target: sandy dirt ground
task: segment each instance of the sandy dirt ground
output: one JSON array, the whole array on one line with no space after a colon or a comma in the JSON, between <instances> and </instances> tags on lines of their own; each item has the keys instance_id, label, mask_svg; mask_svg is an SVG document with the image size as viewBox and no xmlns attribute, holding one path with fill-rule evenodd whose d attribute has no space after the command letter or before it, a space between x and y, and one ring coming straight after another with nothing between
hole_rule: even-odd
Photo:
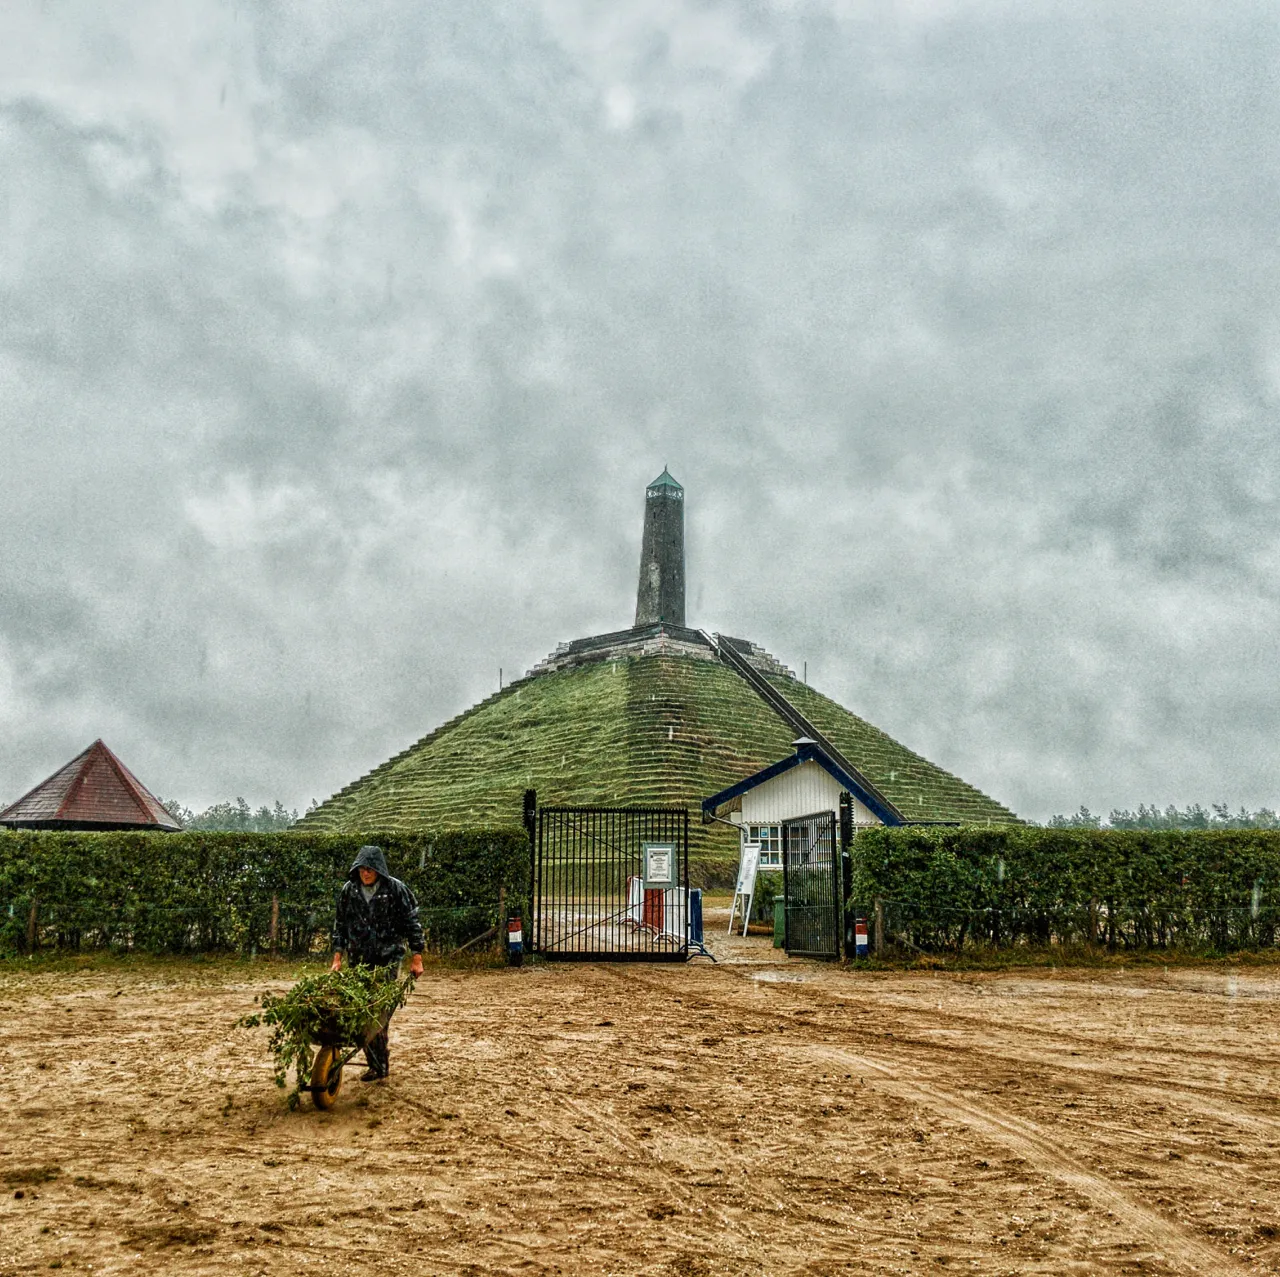
<instances>
[{"instance_id":1,"label":"sandy dirt ground","mask_svg":"<svg viewBox=\"0 0 1280 1277\"><path fill-rule=\"evenodd\" d=\"M549 965L510 970L430 970L392 1026L392 1079L362 1086L350 1071L334 1112L288 1111L271 1081L264 1032L231 1027L263 987L287 988L292 970L262 963L144 964L0 976L0 1274L66 1270L125 1273L697 1274L975 1273L1122 1274L1276 1272L1280 1267L1280 975L1261 969L869 974L779 959L766 940L719 941L721 966Z\"/></svg>"}]
</instances>

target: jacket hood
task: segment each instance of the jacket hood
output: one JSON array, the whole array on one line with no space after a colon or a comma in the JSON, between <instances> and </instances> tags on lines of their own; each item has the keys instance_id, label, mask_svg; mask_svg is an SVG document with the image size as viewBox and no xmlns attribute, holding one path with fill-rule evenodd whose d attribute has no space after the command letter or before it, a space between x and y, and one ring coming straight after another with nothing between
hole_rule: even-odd
<instances>
[{"instance_id":1,"label":"jacket hood","mask_svg":"<svg viewBox=\"0 0 1280 1277\"><path fill-rule=\"evenodd\" d=\"M358 870L363 867L373 869L382 877L389 878L390 876L383 851L379 846L370 844L361 847L349 872L348 877L353 882L359 882Z\"/></svg>"}]
</instances>

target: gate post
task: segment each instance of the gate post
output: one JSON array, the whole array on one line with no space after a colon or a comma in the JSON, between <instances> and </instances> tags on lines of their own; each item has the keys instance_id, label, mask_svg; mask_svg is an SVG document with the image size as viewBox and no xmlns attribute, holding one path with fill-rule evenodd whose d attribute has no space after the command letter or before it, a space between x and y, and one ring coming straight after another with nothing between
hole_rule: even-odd
<instances>
[{"instance_id":1,"label":"gate post","mask_svg":"<svg viewBox=\"0 0 1280 1277\"><path fill-rule=\"evenodd\" d=\"M852 877L851 850L853 838L853 824L852 801L851 794L847 790L841 792L839 799L840 843L840 872L838 881L840 896L839 916L842 921L843 943L843 954L846 960L856 955L856 938L854 932L855 922L849 907L849 901L852 891Z\"/></svg>"},{"instance_id":2,"label":"gate post","mask_svg":"<svg viewBox=\"0 0 1280 1277\"><path fill-rule=\"evenodd\" d=\"M525 789L523 796L523 823L529 840L530 850L528 889L529 893L526 905L522 911L523 916L528 916L530 923L530 952L537 949L539 914L537 902L538 898L538 857L536 829L537 817L537 797L535 788ZM506 923L507 919L499 917L499 927Z\"/></svg>"}]
</instances>

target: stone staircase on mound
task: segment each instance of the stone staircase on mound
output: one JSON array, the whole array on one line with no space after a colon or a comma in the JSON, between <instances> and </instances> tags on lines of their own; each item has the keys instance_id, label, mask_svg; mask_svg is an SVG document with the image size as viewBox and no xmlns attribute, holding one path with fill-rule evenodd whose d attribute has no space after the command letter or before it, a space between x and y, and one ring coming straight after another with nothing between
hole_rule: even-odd
<instances>
[{"instance_id":1,"label":"stone staircase on mound","mask_svg":"<svg viewBox=\"0 0 1280 1277\"><path fill-rule=\"evenodd\" d=\"M892 797L895 805L909 823L1019 823L1015 814L958 777L918 755L888 735L805 684L771 677L769 681L789 699L837 748L859 757L862 772ZM948 819L940 822L935 814L939 809L948 812Z\"/></svg>"},{"instance_id":2,"label":"stone staircase on mound","mask_svg":"<svg viewBox=\"0 0 1280 1277\"><path fill-rule=\"evenodd\" d=\"M743 678L769 707L801 737L811 739L823 749L831 760L880 804L881 808L900 821L903 816L868 777L851 763L828 737L785 696L776 681L778 676L766 677L749 658L747 650L751 647L746 641L703 634L706 641L712 644L719 658Z\"/></svg>"}]
</instances>

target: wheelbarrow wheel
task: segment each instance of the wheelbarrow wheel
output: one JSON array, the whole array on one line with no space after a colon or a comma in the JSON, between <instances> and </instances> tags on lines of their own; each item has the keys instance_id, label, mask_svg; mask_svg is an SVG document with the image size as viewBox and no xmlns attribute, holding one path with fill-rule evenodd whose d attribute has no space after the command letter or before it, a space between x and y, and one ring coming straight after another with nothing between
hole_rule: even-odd
<instances>
[{"instance_id":1,"label":"wheelbarrow wheel","mask_svg":"<svg viewBox=\"0 0 1280 1277\"><path fill-rule=\"evenodd\" d=\"M334 1105L341 1085L342 1075L342 1065L338 1061L338 1049L331 1046L321 1046L317 1052L311 1070L310 1091L315 1107L322 1110L330 1110Z\"/></svg>"}]
</instances>

